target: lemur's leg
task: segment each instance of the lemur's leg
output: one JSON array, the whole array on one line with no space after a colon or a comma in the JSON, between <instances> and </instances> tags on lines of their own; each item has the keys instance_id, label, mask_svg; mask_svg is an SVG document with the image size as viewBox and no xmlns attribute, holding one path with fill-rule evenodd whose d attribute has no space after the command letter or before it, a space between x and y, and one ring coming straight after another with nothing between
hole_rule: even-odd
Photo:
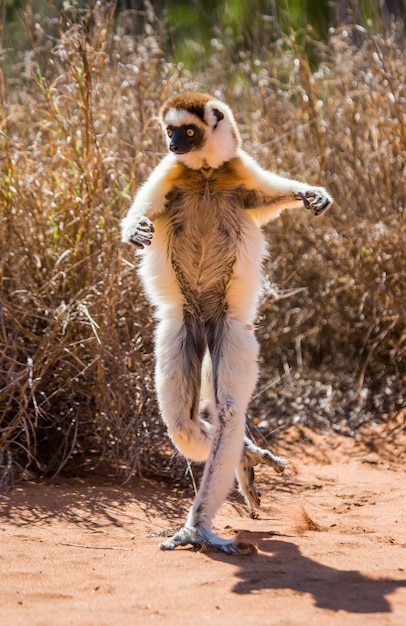
<instances>
[{"instance_id":1,"label":"lemur's leg","mask_svg":"<svg viewBox=\"0 0 406 626\"><path fill-rule=\"evenodd\" d=\"M271 451L263 449L256 445L247 437L245 436L243 454L241 460L237 468L236 473L239 489L244 497L249 508L251 517L255 518L259 517L256 509L260 507L260 499L261 495L255 484L255 477L254 466L261 463L269 465L278 473L282 473L288 463L287 459L274 455Z\"/></svg>"},{"instance_id":2,"label":"lemur's leg","mask_svg":"<svg viewBox=\"0 0 406 626\"><path fill-rule=\"evenodd\" d=\"M254 467L259 464L263 464L271 466L278 473L282 473L289 460L277 456L270 451L262 448L258 446L246 436L244 438L244 445L241 460L236 469L236 476L239 488L250 510L251 517L259 517L255 510L260 507L260 493L255 485L255 476ZM201 406L205 409L212 415L216 413L215 406L211 361L207 353L203 361L202 376L201 401Z\"/></svg>"},{"instance_id":3,"label":"lemur's leg","mask_svg":"<svg viewBox=\"0 0 406 626\"><path fill-rule=\"evenodd\" d=\"M228 553L235 553L241 551L235 541L222 539L212 532L211 523L218 509L226 497L233 483L234 475L243 453L246 409L256 383L258 369L257 365L258 345L252 329L239 321L227 318L206 329L213 370L213 383L217 414L217 421L213 430L212 445L205 467L200 487L184 527L170 539L161 544L162 549L169 550L181 545L191 544L197 546L203 545Z\"/></svg>"},{"instance_id":4,"label":"lemur's leg","mask_svg":"<svg viewBox=\"0 0 406 626\"><path fill-rule=\"evenodd\" d=\"M185 457L197 461L205 461L209 454L212 442L211 424L199 418L199 405L202 362L206 344L203 327L198 317L183 311L176 317L174 312L167 319L163 319L159 324L156 331L156 369L155 373L157 394L162 417L168 427L168 433L176 447Z\"/></svg>"}]
</instances>

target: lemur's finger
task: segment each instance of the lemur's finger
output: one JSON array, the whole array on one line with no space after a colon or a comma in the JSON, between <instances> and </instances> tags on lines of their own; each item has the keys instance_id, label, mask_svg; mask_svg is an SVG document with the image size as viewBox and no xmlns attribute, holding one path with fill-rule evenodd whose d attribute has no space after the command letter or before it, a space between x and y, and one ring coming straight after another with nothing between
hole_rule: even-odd
<instances>
[{"instance_id":1,"label":"lemur's finger","mask_svg":"<svg viewBox=\"0 0 406 626\"><path fill-rule=\"evenodd\" d=\"M144 245L137 241L130 237L129 242L133 245L138 249L144 249Z\"/></svg>"},{"instance_id":2,"label":"lemur's finger","mask_svg":"<svg viewBox=\"0 0 406 626\"><path fill-rule=\"evenodd\" d=\"M311 203L308 199L304 193L300 192L299 191L298 195L302 200L305 207L306 208L310 208L311 204Z\"/></svg>"},{"instance_id":3,"label":"lemur's finger","mask_svg":"<svg viewBox=\"0 0 406 626\"><path fill-rule=\"evenodd\" d=\"M132 244L139 249L144 249L145 245L151 245L151 240L145 238L138 235L136 235L129 238L130 243Z\"/></svg>"},{"instance_id":4,"label":"lemur's finger","mask_svg":"<svg viewBox=\"0 0 406 626\"><path fill-rule=\"evenodd\" d=\"M327 211L331 204L331 202L329 199L325 199L322 205L313 209L313 212L315 216L319 216L321 215L326 211Z\"/></svg>"},{"instance_id":5,"label":"lemur's finger","mask_svg":"<svg viewBox=\"0 0 406 626\"><path fill-rule=\"evenodd\" d=\"M144 217L140 219L138 227L139 229L144 231L154 233L155 229L154 225L148 218Z\"/></svg>"},{"instance_id":6,"label":"lemur's finger","mask_svg":"<svg viewBox=\"0 0 406 626\"><path fill-rule=\"evenodd\" d=\"M145 230L139 229L138 228L134 236L140 239L151 240L152 240L153 236L153 232Z\"/></svg>"}]
</instances>

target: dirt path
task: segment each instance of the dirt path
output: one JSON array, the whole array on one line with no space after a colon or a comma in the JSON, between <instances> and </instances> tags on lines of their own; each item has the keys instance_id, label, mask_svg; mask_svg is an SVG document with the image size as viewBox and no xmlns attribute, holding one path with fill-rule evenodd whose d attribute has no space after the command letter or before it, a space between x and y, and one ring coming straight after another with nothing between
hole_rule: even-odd
<instances>
[{"instance_id":1,"label":"dirt path","mask_svg":"<svg viewBox=\"0 0 406 626\"><path fill-rule=\"evenodd\" d=\"M248 518L237 498L229 499L216 518L215 529L224 536L236 534L257 546L257 553L243 557L196 552L183 548L167 554L158 550L159 539L149 534L180 525L191 499L152 481L136 480L124 487L77 480L47 486L30 483L22 484L0 500L0 625L61 626L109 626L159 624L167 626L233 625L278 626L289 625L404 626L406 622L406 468L405 441L398 438L396 446L377 433L369 450L352 439L335 436L321 437L297 428L285 434L282 453L288 454L292 461L284 479L264 470L259 474L263 504L259 521Z\"/></svg>"}]
</instances>

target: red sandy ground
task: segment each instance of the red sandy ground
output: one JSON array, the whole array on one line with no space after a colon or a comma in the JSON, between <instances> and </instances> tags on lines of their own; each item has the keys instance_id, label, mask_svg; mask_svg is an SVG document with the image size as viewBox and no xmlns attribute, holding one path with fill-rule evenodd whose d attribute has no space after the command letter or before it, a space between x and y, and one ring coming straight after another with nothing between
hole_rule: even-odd
<instances>
[{"instance_id":1,"label":"red sandy ground","mask_svg":"<svg viewBox=\"0 0 406 626\"><path fill-rule=\"evenodd\" d=\"M289 456L291 463L282 478L265 469L258 472L263 504L259 520L250 520L238 498L232 496L222 507L215 521L215 529L224 536L238 535L241 540L255 544L258 552L247 556L232 556L182 549L161 553L155 533L178 526L183 521L192 496L145 479L136 479L125 487L96 480L71 480L50 485L22 483L0 499L0 626L28 625L33 626L119 626L156 624L168 626L233 625L278 626L289 625L404 626L406 622L406 463L404 415L388 429L373 428L354 439L331 435L322 436L298 427L286 432L276 451Z\"/></svg>"}]
</instances>

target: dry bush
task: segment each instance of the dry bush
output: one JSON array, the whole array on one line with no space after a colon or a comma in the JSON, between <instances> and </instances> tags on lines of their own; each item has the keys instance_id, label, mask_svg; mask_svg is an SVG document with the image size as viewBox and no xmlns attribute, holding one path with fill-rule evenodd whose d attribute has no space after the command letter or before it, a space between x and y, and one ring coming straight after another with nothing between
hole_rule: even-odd
<instances>
[{"instance_id":1,"label":"dry bush","mask_svg":"<svg viewBox=\"0 0 406 626\"><path fill-rule=\"evenodd\" d=\"M159 107L162 57L154 38L131 39L109 29L110 16L107 10L91 13L62 31L52 50L46 35L27 56L22 76L3 105L2 165L1 274L2 285L1 342L1 463L5 482L13 468L53 476L68 463L76 469L105 460L128 472L139 468L142 456L144 467L153 466L163 436L153 394L151 352L151 317L133 273L133 256L119 244L118 220L130 202L134 187L156 163L158 147L151 140L151 116ZM150 79L156 68L156 80Z\"/></svg>"},{"instance_id":2,"label":"dry bush","mask_svg":"<svg viewBox=\"0 0 406 626\"><path fill-rule=\"evenodd\" d=\"M260 312L259 331L262 347L262 380L252 407L252 424L261 422L264 433L298 419L352 429L367 416L396 411L401 403L405 358L405 99L406 71L400 50L388 39L363 33L355 47L348 31L334 33L317 71L311 71L293 36L279 41L258 60L245 52L227 65L227 44L217 41L207 67L193 74L165 59L165 32L150 10L130 33L126 15L115 21L107 5L81 15L64 15L52 21L53 35L36 27L34 44L21 66L4 77L1 107L0 342L0 478L6 486L15 475L55 476L63 470L89 469L103 462L124 476L140 471L179 476L185 467L168 444L158 413L153 387L152 318L136 279L132 251L120 244L118 224L128 207L135 189L161 157L164 147L155 115L166 96L185 89L209 90L226 99L236 112L246 148L266 166L329 188L337 199L332 211L322 220L313 220L306 212L283 216L268 228L271 258L267 268L280 295L266 292Z\"/></svg>"},{"instance_id":3,"label":"dry bush","mask_svg":"<svg viewBox=\"0 0 406 626\"><path fill-rule=\"evenodd\" d=\"M288 88L285 92L285 116L292 115L299 131L291 134L275 159L297 176L302 172L307 180L319 181L331 190L336 200L330 213L321 221L312 221L304 214L285 214L268 230L273 259L270 270L282 298L264 302L260 326L265 370L274 378L276 366L283 375L284 389L280 398L280 385L261 399L272 409L286 398L290 407L282 412L285 426L287 415L338 425L351 433L363 421L400 410L404 403L406 335L406 190L405 79L404 52L391 41L357 28L357 46L352 43L350 30L342 30L332 34L329 48L324 51L325 62L312 75L303 60L296 55L292 63ZM264 109L260 119L266 119Z\"/></svg>"}]
</instances>

